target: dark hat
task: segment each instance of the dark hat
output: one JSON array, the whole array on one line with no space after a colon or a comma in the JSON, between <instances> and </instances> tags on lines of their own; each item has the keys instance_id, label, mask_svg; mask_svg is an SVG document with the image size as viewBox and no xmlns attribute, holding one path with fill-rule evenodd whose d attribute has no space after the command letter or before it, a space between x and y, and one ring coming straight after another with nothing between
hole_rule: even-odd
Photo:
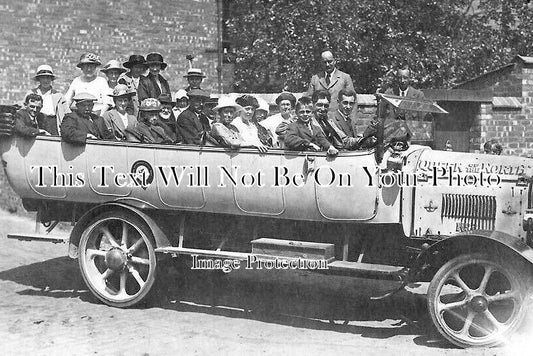
<instances>
[{"instance_id":1,"label":"dark hat","mask_svg":"<svg viewBox=\"0 0 533 356\"><path fill-rule=\"evenodd\" d=\"M253 106L254 108L258 108L259 106L258 100L254 97L246 94L242 96L237 98L235 101L237 104L243 107L249 106Z\"/></svg>"},{"instance_id":2,"label":"dark hat","mask_svg":"<svg viewBox=\"0 0 533 356\"><path fill-rule=\"evenodd\" d=\"M128 61L123 63L123 66L126 68L131 69L132 66L139 64L145 66L146 66L146 61L144 57L145 56L133 54L129 57Z\"/></svg>"},{"instance_id":3,"label":"dark hat","mask_svg":"<svg viewBox=\"0 0 533 356\"><path fill-rule=\"evenodd\" d=\"M288 92L282 92L276 99L275 101L278 106L282 100L289 100L291 103L292 107L294 107L296 103L296 98L292 93Z\"/></svg>"},{"instance_id":4,"label":"dark hat","mask_svg":"<svg viewBox=\"0 0 533 356\"><path fill-rule=\"evenodd\" d=\"M167 66L168 65L164 62L163 57L161 54L157 53L151 53L146 56L146 63L147 65L154 64L160 64L162 69L165 69Z\"/></svg>"},{"instance_id":5,"label":"dark hat","mask_svg":"<svg viewBox=\"0 0 533 356\"><path fill-rule=\"evenodd\" d=\"M163 94L159 95L158 100L163 104L174 104L174 102L172 99L171 95L166 93L161 93Z\"/></svg>"},{"instance_id":6,"label":"dark hat","mask_svg":"<svg viewBox=\"0 0 533 356\"><path fill-rule=\"evenodd\" d=\"M202 89L192 89L187 93L190 99L191 98L200 98L209 99L210 97L210 96L207 91L206 91Z\"/></svg>"},{"instance_id":7,"label":"dark hat","mask_svg":"<svg viewBox=\"0 0 533 356\"><path fill-rule=\"evenodd\" d=\"M81 65L86 64L92 64L101 65L101 62L99 56L93 53L89 52L82 55L81 56L79 62L77 65L78 68L81 68Z\"/></svg>"}]
</instances>

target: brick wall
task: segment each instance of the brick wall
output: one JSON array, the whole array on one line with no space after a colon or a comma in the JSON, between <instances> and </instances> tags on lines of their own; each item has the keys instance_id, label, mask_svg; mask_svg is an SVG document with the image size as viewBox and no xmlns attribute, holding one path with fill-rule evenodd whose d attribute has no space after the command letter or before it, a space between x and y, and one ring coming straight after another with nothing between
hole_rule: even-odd
<instances>
[{"instance_id":1,"label":"brick wall","mask_svg":"<svg viewBox=\"0 0 533 356\"><path fill-rule=\"evenodd\" d=\"M126 61L130 54L137 53L145 55L152 51L162 53L169 66L162 74L169 79L172 92L187 85L183 75L189 67L185 57L189 53L196 56L194 66L202 69L208 75L202 86L214 93L217 89L217 53L216 0L43 0L3 0L0 5L0 104L9 104L22 100L25 92L36 84L31 78L39 64L50 63L58 77L54 85L58 90L65 92L73 78L81 73L75 66L81 54L87 51L93 51L99 55L104 63L111 59Z\"/></svg>"}]
</instances>

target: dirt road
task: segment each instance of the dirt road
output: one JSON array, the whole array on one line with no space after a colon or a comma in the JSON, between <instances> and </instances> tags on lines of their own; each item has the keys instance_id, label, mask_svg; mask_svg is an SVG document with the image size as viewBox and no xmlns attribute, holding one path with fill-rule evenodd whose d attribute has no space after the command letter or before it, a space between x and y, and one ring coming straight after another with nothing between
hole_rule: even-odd
<instances>
[{"instance_id":1,"label":"dirt road","mask_svg":"<svg viewBox=\"0 0 533 356\"><path fill-rule=\"evenodd\" d=\"M142 307L122 310L101 305L87 290L79 273L77 262L66 257L67 246L36 242L23 242L6 239L6 232L33 230L33 221L0 212L0 355L169 355L240 354L255 355L300 354L410 355L530 355L532 349L529 341L532 328L526 328L504 348L459 350L453 347L431 332L427 322L423 297L406 292L388 301L370 302L366 296L377 288L364 281L344 280L316 280L316 275L280 275L266 274L221 276L210 273L182 275L175 270L161 282L168 294ZM401 319L421 319L417 326ZM391 286L376 286L385 289Z\"/></svg>"}]
</instances>

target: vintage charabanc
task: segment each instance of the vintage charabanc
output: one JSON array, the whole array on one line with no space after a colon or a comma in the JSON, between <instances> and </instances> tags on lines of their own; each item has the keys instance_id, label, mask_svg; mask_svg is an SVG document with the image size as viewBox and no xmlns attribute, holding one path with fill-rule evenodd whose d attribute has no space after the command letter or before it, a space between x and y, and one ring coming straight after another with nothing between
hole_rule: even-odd
<instances>
[{"instance_id":1,"label":"vintage charabanc","mask_svg":"<svg viewBox=\"0 0 533 356\"><path fill-rule=\"evenodd\" d=\"M221 269L226 272L238 267L304 269L317 273L396 281L400 289L413 282L430 282L427 294L429 312L438 331L451 342L462 347L499 345L521 325L530 295L533 257L533 201L532 184L533 160L524 157L486 155L431 150L428 146L404 145L385 147L381 129L375 148L341 153L331 158L324 152L297 152L274 150L261 154L251 149L230 150L225 148L184 145L165 145L89 140L86 145L71 145L57 137L41 136L31 139L15 136L9 130L10 114L3 114L3 135L0 139L2 163L10 185L21 198L26 209L37 212L37 219L51 230L60 220L74 223L69 240L69 256L78 259L81 273L90 291L103 302L113 307L128 307L145 300L153 288L161 261L192 256L192 267ZM391 105L407 110L443 112L432 103L382 96ZM60 241L51 234L11 234L17 239ZM376 296L383 299L396 291Z\"/></svg>"}]
</instances>

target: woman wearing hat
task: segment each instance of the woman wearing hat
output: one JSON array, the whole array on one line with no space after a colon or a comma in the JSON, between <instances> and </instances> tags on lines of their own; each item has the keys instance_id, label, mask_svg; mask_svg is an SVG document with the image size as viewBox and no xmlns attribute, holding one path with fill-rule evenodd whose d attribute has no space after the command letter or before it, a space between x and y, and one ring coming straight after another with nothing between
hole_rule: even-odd
<instances>
[{"instance_id":1,"label":"woman wearing hat","mask_svg":"<svg viewBox=\"0 0 533 356\"><path fill-rule=\"evenodd\" d=\"M158 53L149 53L146 58L146 65L148 66L149 72L148 76L140 78L138 91L137 91L139 100L141 101L147 98L158 98L162 94L171 94L168 82L160 73L163 70L168 66L164 61L162 55Z\"/></svg>"},{"instance_id":2,"label":"woman wearing hat","mask_svg":"<svg viewBox=\"0 0 533 356\"><path fill-rule=\"evenodd\" d=\"M252 120L254 111L259 107L257 99L250 95L244 95L237 98L235 102L243 108L239 112L239 116L233 120L232 124L237 128L243 139L244 145L256 147L261 152L267 152L268 148L261 140L259 136L259 131L257 126Z\"/></svg>"},{"instance_id":3,"label":"woman wearing hat","mask_svg":"<svg viewBox=\"0 0 533 356\"><path fill-rule=\"evenodd\" d=\"M106 76L108 85L111 90L115 88L115 87L118 83L118 80L121 74L126 72L127 70L123 67L122 66L119 61L113 59L108 62L104 66L101 70Z\"/></svg>"},{"instance_id":4,"label":"woman wearing hat","mask_svg":"<svg viewBox=\"0 0 533 356\"><path fill-rule=\"evenodd\" d=\"M82 75L74 79L66 93L65 98L69 106L71 105L74 97L79 93L88 93L92 95L96 98L93 108L93 114L102 115L112 104L108 95L109 93L109 87L106 80L103 77L97 76L97 69L101 64L99 57L93 53L86 53L81 56L77 66L82 71Z\"/></svg>"},{"instance_id":5,"label":"woman wearing hat","mask_svg":"<svg viewBox=\"0 0 533 356\"><path fill-rule=\"evenodd\" d=\"M113 134L117 140L126 140L127 136L126 133L126 129L132 129L137 123L137 119L132 115L127 113L127 109L131 102L132 98L136 93L123 84L117 84L109 96L113 98L114 104L114 108L106 112L102 116L107 127Z\"/></svg>"},{"instance_id":6,"label":"woman wearing hat","mask_svg":"<svg viewBox=\"0 0 533 356\"><path fill-rule=\"evenodd\" d=\"M133 97L130 107L128 107L128 112L137 118L139 105L138 90L140 79L147 69L146 61L143 55L132 54L129 58L127 62L123 63L123 66L129 70L127 73L123 73L118 79L118 83L121 84L127 85L130 90L134 91L138 95Z\"/></svg>"},{"instance_id":7,"label":"woman wearing hat","mask_svg":"<svg viewBox=\"0 0 533 356\"><path fill-rule=\"evenodd\" d=\"M282 145L277 135L276 131L280 124L285 121L287 124L285 130L290 122L291 123L295 120L296 116L294 112L296 101L296 97L292 93L286 92L282 92L276 99L276 103L278 106L280 112L276 114L271 116L260 122L260 124L271 132L273 136L273 147L281 147Z\"/></svg>"},{"instance_id":8,"label":"woman wearing hat","mask_svg":"<svg viewBox=\"0 0 533 356\"><path fill-rule=\"evenodd\" d=\"M66 101L63 95L52 87L52 81L56 78L50 65L40 65L37 69L34 80L39 83L39 86L29 91L25 96L26 97L31 93L37 94L41 96L43 101L43 105L40 112L47 118L47 121L56 123L57 132L59 132L61 123L66 113L70 111Z\"/></svg>"},{"instance_id":9,"label":"woman wearing hat","mask_svg":"<svg viewBox=\"0 0 533 356\"><path fill-rule=\"evenodd\" d=\"M233 121L235 112L242 110L242 107L234 102L230 97L223 96L220 97L217 105L212 110L218 114L218 120L212 126L211 135L221 146L236 149L240 148L243 143L242 137L235 126L231 125L232 120Z\"/></svg>"}]
</instances>

